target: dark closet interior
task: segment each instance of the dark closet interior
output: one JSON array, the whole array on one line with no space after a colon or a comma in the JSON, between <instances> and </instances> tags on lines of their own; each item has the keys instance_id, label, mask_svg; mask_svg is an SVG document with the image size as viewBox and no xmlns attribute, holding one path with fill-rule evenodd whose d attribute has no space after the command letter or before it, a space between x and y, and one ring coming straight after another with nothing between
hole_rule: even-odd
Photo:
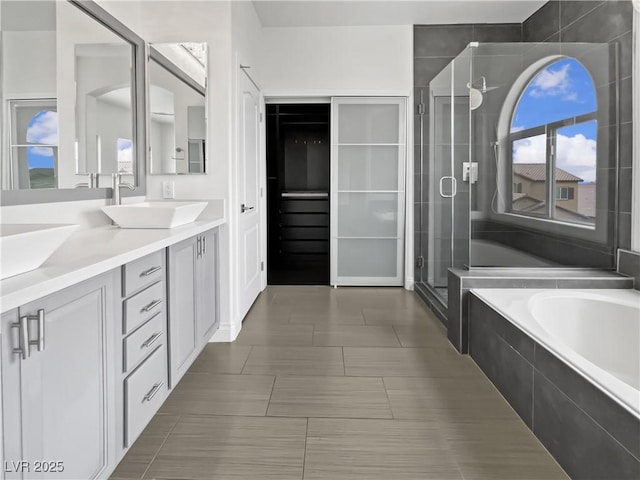
<instances>
[{"instance_id":1,"label":"dark closet interior","mask_svg":"<svg viewBox=\"0 0 640 480\"><path fill-rule=\"evenodd\" d=\"M268 270L268 283L275 285L320 285L329 283L329 211L330 155L329 104L268 104L266 111L267 148Z\"/></svg>"}]
</instances>

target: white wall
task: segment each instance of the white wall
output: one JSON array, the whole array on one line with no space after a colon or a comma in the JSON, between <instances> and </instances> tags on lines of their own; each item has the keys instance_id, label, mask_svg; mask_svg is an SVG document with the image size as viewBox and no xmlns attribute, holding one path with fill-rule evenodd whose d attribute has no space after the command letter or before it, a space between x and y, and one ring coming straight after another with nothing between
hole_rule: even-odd
<instances>
[{"instance_id":1,"label":"white wall","mask_svg":"<svg viewBox=\"0 0 640 480\"><path fill-rule=\"evenodd\" d=\"M292 94L375 94L385 93L409 95L413 87L412 51L413 47L413 29L411 25L401 26L334 27L263 28L262 54L259 63L259 69L266 95Z\"/></svg>"},{"instance_id":2,"label":"white wall","mask_svg":"<svg viewBox=\"0 0 640 480\"><path fill-rule=\"evenodd\" d=\"M405 286L413 289L413 182L413 88L413 25L395 26L302 27L263 28L260 56L257 67L266 97L286 96L293 97L356 95L388 95L408 97L407 134L406 192L405 213Z\"/></svg>"},{"instance_id":3,"label":"white wall","mask_svg":"<svg viewBox=\"0 0 640 480\"><path fill-rule=\"evenodd\" d=\"M163 181L175 181L175 198L180 199L223 199L226 210L230 201L231 187L232 150L231 145L233 119L232 112L232 89L231 4L227 1L149 1L143 0L125 1L98 0L98 4L148 42L154 43L203 42L208 43L208 89L206 102L208 119L207 163L208 175L147 175L147 198L161 198ZM233 308L231 282L231 252L233 245L230 235L231 223L220 227L220 306L221 324L220 341L231 341L237 322Z\"/></svg>"}]
</instances>

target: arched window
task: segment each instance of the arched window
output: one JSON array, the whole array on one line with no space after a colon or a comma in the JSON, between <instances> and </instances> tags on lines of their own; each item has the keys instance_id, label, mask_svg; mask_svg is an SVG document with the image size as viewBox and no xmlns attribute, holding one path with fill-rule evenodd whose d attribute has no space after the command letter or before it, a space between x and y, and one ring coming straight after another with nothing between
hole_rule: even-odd
<instances>
[{"instance_id":1,"label":"arched window","mask_svg":"<svg viewBox=\"0 0 640 480\"><path fill-rule=\"evenodd\" d=\"M514 186L511 193L510 212L522 215L560 220L565 222L595 225L596 193L597 98L594 83L587 69L575 58L562 58L547 65L536 73L522 92L512 115L509 135L511 159L511 182Z\"/></svg>"}]
</instances>

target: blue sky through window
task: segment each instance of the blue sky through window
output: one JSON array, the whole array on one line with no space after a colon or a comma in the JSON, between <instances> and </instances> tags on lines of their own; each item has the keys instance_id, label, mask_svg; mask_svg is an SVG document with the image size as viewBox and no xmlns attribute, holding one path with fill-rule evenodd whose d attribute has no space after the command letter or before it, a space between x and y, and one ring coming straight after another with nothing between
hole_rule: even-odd
<instances>
[{"instance_id":1,"label":"blue sky through window","mask_svg":"<svg viewBox=\"0 0 640 480\"><path fill-rule=\"evenodd\" d=\"M522 94L513 116L511 132L516 132L597 111L597 97L591 76L580 62L572 58L564 58L549 65L539 72L530 82ZM595 182L596 164L597 121L593 120L557 129L556 166L581 178L586 183ZM514 163L544 163L546 156L546 143L544 135L539 137L527 137L514 144L513 159Z\"/></svg>"},{"instance_id":2,"label":"blue sky through window","mask_svg":"<svg viewBox=\"0 0 640 480\"><path fill-rule=\"evenodd\" d=\"M28 125L26 133L26 141L31 144L48 145L58 145L58 115L56 111L44 110L37 113L31 120ZM36 168L54 168L55 153L53 148L44 146L32 146L27 148L27 161L29 169Z\"/></svg>"},{"instance_id":3,"label":"blue sky through window","mask_svg":"<svg viewBox=\"0 0 640 480\"><path fill-rule=\"evenodd\" d=\"M524 91L514 114L512 124L512 132L531 128L567 118L597 111L597 103L596 94L591 76L580 62L572 58L565 58L551 64L535 76Z\"/></svg>"}]
</instances>

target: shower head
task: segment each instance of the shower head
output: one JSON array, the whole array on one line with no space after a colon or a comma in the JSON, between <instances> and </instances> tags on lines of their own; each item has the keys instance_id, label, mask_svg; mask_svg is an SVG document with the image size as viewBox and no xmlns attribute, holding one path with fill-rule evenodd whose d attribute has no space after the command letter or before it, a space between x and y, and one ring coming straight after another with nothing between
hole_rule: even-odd
<instances>
[{"instance_id":1,"label":"shower head","mask_svg":"<svg viewBox=\"0 0 640 480\"><path fill-rule=\"evenodd\" d=\"M483 94L495 89L500 88L500 85L492 86L488 86L487 81L485 76L482 76L477 79L471 82L467 83L467 88L477 90Z\"/></svg>"}]
</instances>

